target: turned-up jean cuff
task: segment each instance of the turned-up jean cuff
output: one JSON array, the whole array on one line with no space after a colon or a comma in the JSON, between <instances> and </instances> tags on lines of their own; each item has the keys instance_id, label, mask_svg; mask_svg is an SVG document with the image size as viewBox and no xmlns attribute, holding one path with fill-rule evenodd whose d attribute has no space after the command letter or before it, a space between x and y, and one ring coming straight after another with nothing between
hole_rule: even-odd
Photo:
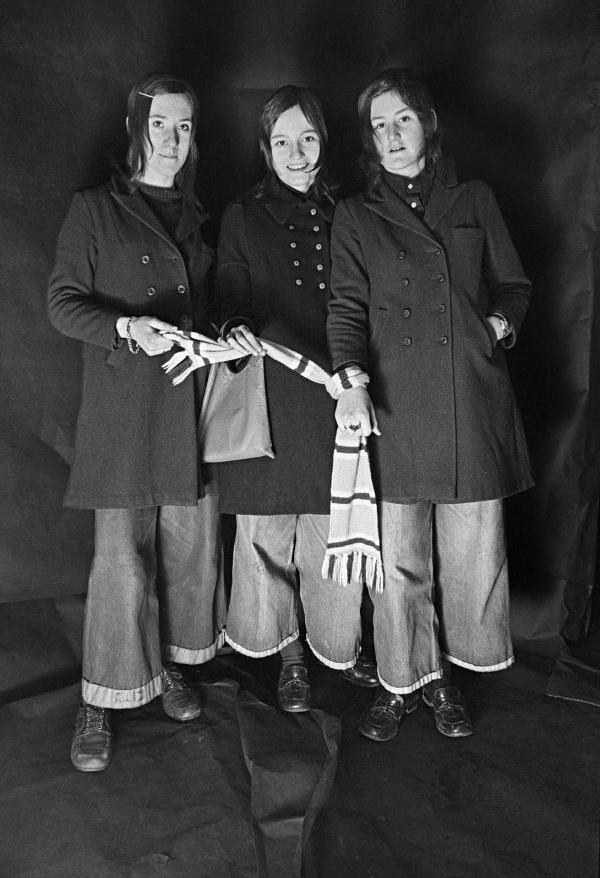
<instances>
[{"instance_id":1,"label":"turned-up jean cuff","mask_svg":"<svg viewBox=\"0 0 600 878\"><path fill-rule=\"evenodd\" d=\"M345 587L321 576L321 571L329 528L329 515L302 515L237 516L237 529L234 550L232 584L225 639L237 650L252 657L261 657L275 653L298 637L303 617L306 630L307 641L314 654L325 664L333 668L353 667L360 644L362 586L355 584Z\"/></svg>"},{"instance_id":2,"label":"turned-up jean cuff","mask_svg":"<svg viewBox=\"0 0 600 878\"><path fill-rule=\"evenodd\" d=\"M397 694L408 694L443 676L442 659L478 671L493 671L509 667L513 662L509 623L508 575L502 501L494 500L476 503L438 504L422 501L411 504L380 503L379 510L385 583L383 593L373 593L375 647L380 681L385 688Z\"/></svg>"},{"instance_id":3,"label":"turned-up jean cuff","mask_svg":"<svg viewBox=\"0 0 600 878\"><path fill-rule=\"evenodd\" d=\"M206 496L194 507L165 506L130 509L98 509L95 515L95 553L90 574L85 614L82 695L90 704L110 708L129 708L144 705L162 692L161 673L164 659L193 665L210 660L223 642L225 603L220 525L216 496Z\"/></svg>"}]
</instances>

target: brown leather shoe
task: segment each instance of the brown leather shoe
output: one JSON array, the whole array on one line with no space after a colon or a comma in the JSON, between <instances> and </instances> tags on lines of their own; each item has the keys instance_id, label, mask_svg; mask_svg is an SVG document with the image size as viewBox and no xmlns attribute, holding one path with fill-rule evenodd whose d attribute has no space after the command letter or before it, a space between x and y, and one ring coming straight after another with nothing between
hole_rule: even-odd
<instances>
[{"instance_id":1,"label":"brown leather shoe","mask_svg":"<svg viewBox=\"0 0 600 878\"><path fill-rule=\"evenodd\" d=\"M165 663L162 673L163 691L161 698L164 711L170 718L180 721L188 721L199 717L202 712L202 706L199 694L192 689L184 680L182 674L174 663Z\"/></svg>"},{"instance_id":2,"label":"brown leather shoe","mask_svg":"<svg viewBox=\"0 0 600 878\"><path fill-rule=\"evenodd\" d=\"M401 720L405 714L411 713L418 707L419 699L418 691L405 695L399 695L382 689L360 720L358 727L360 733L371 740L378 742L386 742L393 739L397 734Z\"/></svg>"},{"instance_id":3,"label":"brown leather shoe","mask_svg":"<svg viewBox=\"0 0 600 878\"><path fill-rule=\"evenodd\" d=\"M422 697L425 704L432 709L436 728L443 735L450 737L465 737L473 734L473 729L464 700L458 688L453 686L443 686L429 692L425 686L422 690Z\"/></svg>"},{"instance_id":4,"label":"brown leather shoe","mask_svg":"<svg viewBox=\"0 0 600 878\"><path fill-rule=\"evenodd\" d=\"M87 772L97 772L105 770L110 764L112 756L112 731L109 718L109 710L88 704L82 701L78 710L71 749L71 760L73 765L78 771Z\"/></svg>"},{"instance_id":5,"label":"brown leather shoe","mask_svg":"<svg viewBox=\"0 0 600 878\"><path fill-rule=\"evenodd\" d=\"M350 682L360 687L371 688L377 687L379 683L376 664L369 660L364 654L360 653L354 667L345 669L342 672L343 676Z\"/></svg>"},{"instance_id":6,"label":"brown leather shoe","mask_svg":"<svg viewBox=\"0 0 600 878\"><path fill-rule=\"evenodd\" d=\"M305 712L310 710L311 692L307 670L304 664L284 664L281 668L278 681L277 692L277 697L280 708L286 712Z\"/></svg>"}]
</instances>

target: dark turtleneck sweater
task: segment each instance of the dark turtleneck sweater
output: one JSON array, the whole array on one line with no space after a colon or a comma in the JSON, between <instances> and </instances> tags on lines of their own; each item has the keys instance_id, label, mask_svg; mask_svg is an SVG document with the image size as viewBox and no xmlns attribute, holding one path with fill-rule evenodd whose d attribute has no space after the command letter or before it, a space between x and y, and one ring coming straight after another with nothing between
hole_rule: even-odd
<instances>
[{"instance_id":1,"label":"dark turtleneck sweater","mask_svg":"<svg viewBox=\"0 0 600 878\"><path fill-rule=\"evenodd\" d=\"M183 209L183 194L177 189L156 186L141 182L139 186L139 191L167 232L172 239L176 241L176 233Z\"/></svg>"}]
</instances>

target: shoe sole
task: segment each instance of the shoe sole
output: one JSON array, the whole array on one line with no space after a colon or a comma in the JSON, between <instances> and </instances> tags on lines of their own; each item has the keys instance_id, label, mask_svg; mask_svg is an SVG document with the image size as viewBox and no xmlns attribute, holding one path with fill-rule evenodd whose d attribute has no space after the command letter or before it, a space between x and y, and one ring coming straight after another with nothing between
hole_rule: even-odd
<instances>
[{"instance_id":1,"label":"shoe sole","mask_svg":"<svg viewBox=\"0 0 600 878\"><path fill-rule=\"evenodd\" d=\"M290 713L303 713L308 712L312 709L311 706L289 707L284 707L279 703L279 707L283 712Z\"/></svg>"},{"instance_id":2,"label":"shoe sole","mask_svg":"<svg viewBox=\"0 0 600 878\"><path fill-rule=\"evenodd\" d=\"M163 706L163 710L166 716L171 719L175 721L182 722L188 722L192 720L197 719L202 715L203 710L204 709L200 708L195 712L188 716L183 717L171 714Z\"/></svg>"},{"instance_id":3,"label":"shoe sole","mask_svg":"<svg viewBox=\"0 0 600 878\"><path fill-rule=\"evenodd\" d=\"M110 759L106 762L89 762L86 764L79 764L71 755L71 763L76 770L83 773L97 773L105 770L110 766L112 759Z\"/></svg>"},{"instance_id":4,"label":"shoe sole","mask_svg":"<svg viewBox=\"0 0 600 878\"><path fill-rule=\"evenodd\" d=\"M474 730L472 730L465 732L449 732L443 731L436 723L435 727L438 732L445 737L452 738L464 738L468 737L472 735Z\"/></svg>"}]
</instances>

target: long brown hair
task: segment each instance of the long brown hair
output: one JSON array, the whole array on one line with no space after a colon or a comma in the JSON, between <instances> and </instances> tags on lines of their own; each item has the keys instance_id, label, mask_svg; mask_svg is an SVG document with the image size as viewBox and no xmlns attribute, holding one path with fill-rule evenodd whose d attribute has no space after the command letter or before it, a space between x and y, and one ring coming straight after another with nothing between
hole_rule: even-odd
<instances>
[{"instance_id":1,"label":"long brown hair","mask_svg":"<svg viewBox=\"0 0 600 878\"><path fill-rule=\"evenodd\" d=\"M325 155L328 139L328 134L322 106L318 98L306 88L293 85L285 85L272 94L262 108L259 123L259 147L267 168L267 173L256 191L257 198L264 195L268 187L277 177L273 162L270 138L278 118L287 110L297 105L319 136L320 149L318 169L313 186L315 197L332 201L331 184L328 178Z\"/></svg>"},{"instance_id":2,"label":"long brown hair","mask_svg":"<svg viewBox=\"0 0 600 878\"><path fill-rule=\"evenodd\" d=\"M361 165L371 191L379 189L382 179L381 159L376 149L371 121L371 104L376 97L389 92L396 92L416 114L422 124L425 138L424 150L425 166L430 172L434 171L441 158L441 134L431 95L424 80L410 69L393 67L379 72L361 93L358 99L358 113L362 148Z\"/></svg>"},{"instance_id":3,"label":"long brown hair","mask_svg":"<svg viewBox=\"0 0 600 878\"><path fill-rule=\"evenodd\" d=\"M145 170L146 162L146 151L150 143L148 132L148 121L152 98L157 95L168 94L181 94L188 98L192 109L190 147L186 161L175 177L176 184L185 198L194 199L194 185L198 153L195 139L199 110L198 98L192 88L182 79L166 74L153 73L146 76L134 85L130 91L127 104L127 127L129 142L126 158L130 182L134 188Z\"/></svg>"}]
</instances>

